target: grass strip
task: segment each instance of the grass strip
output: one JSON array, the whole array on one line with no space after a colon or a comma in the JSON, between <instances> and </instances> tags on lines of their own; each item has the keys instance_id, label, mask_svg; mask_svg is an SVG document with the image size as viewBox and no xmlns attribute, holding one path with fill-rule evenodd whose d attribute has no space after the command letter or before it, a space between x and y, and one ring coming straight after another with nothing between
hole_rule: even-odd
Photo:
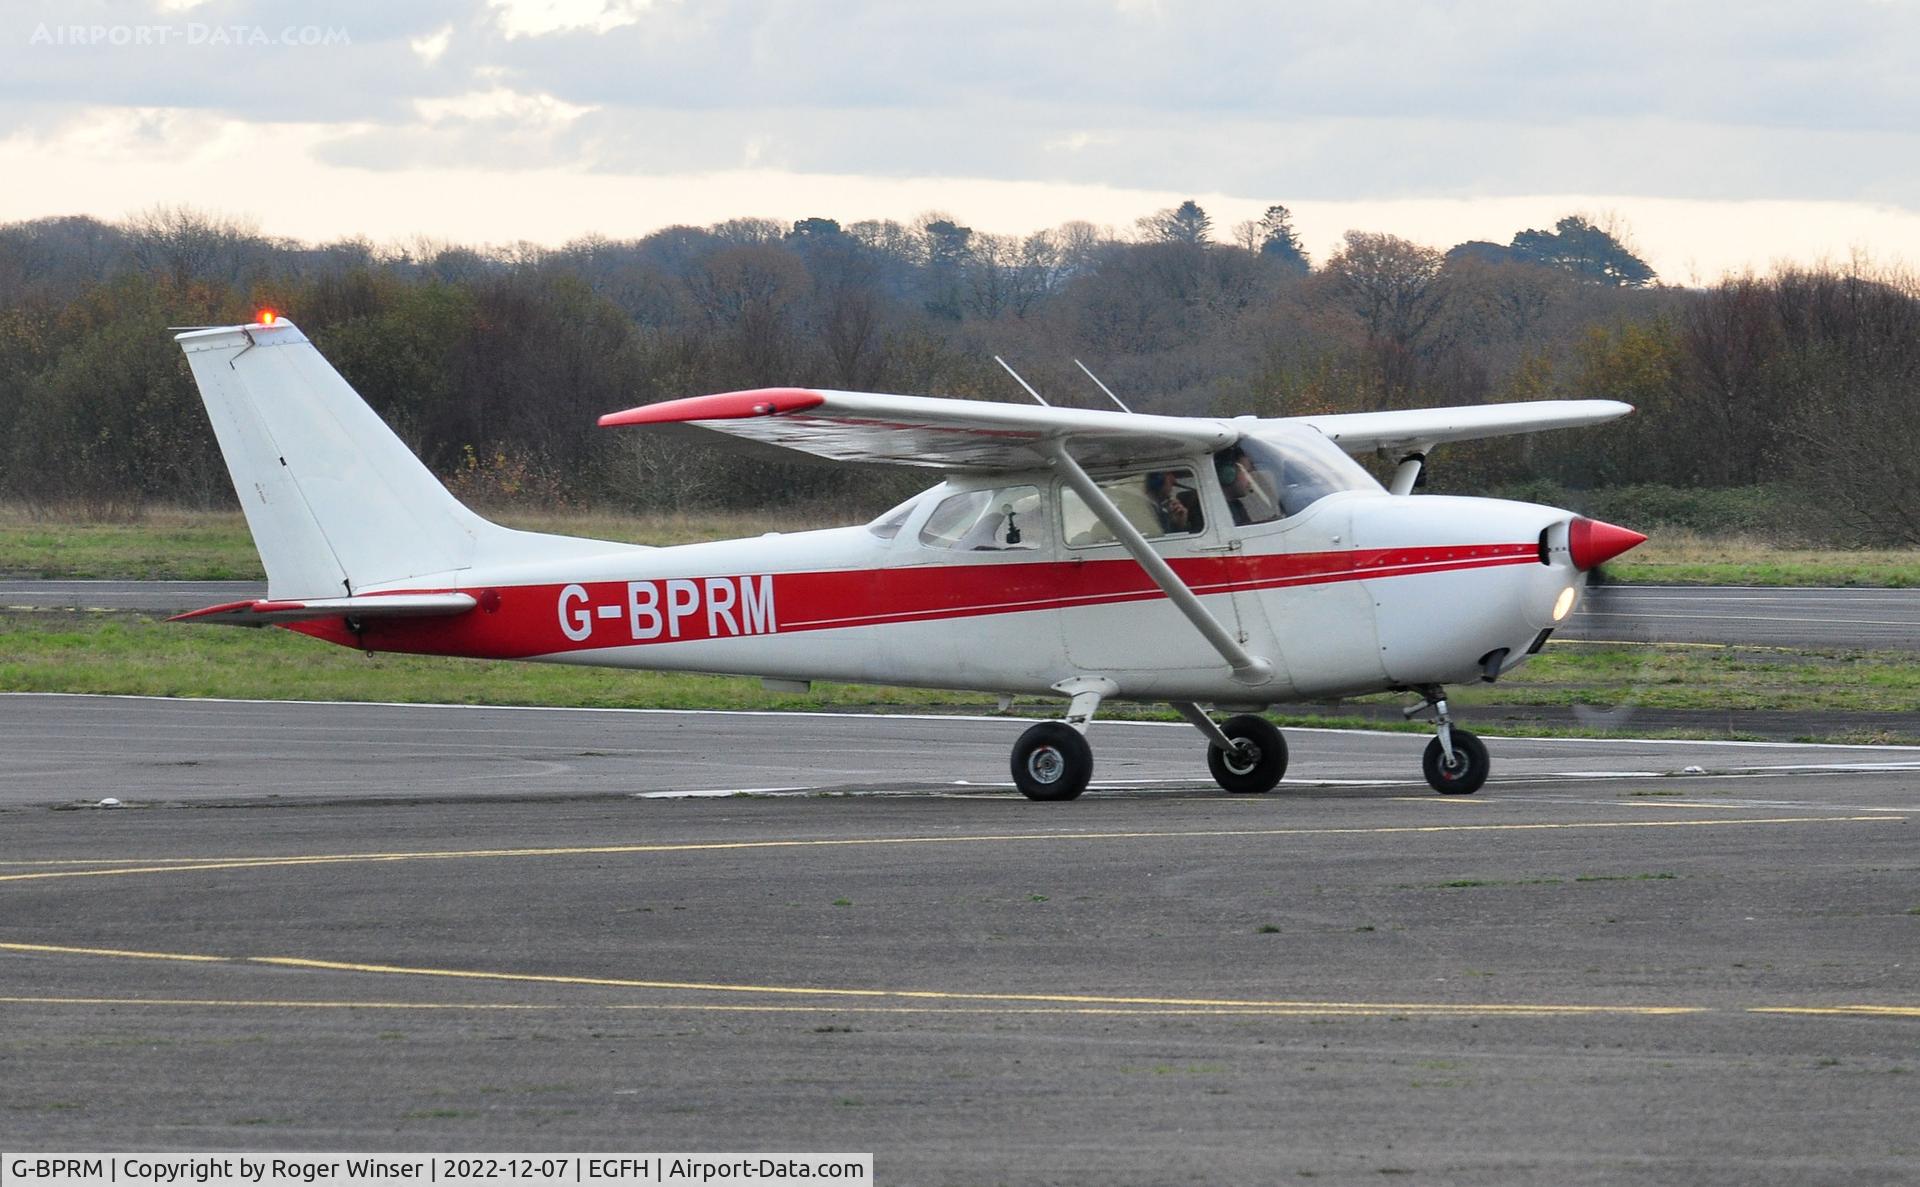
<instances>
[{"instance_id":1,"label":"grass strip","mask_svg":"<svg viewBox=\"0 0 1920 1187\"><path fill-rule=\"evenodd\" d=\"M992 712L996 701L990 692L956 692L820 682L805 693L771 691L749 678L357 652L282 630L168 624L143 615L47 611L0 614L0 691L581 707ZM1474 707L1519 706L1830 712L1911 713L1920 705L1920 666L1904 653L1674 648L1557 644L1493 686L1461 686L1451 698L1470 720ZM1343 728L1395 728L1428 733L1430 725L1351 716L1287 715L1284 705L1274 716L1283 724ZM1172 719L1165 707L1118 704L1103 707L1103 717ZM1051 698L1021 698L1010 711L1017 716L1057 716L1060 702ZM1612 730L1526 725L1526 733L1610 737ZM1727 737L1725 727L1663 730L1648 736ZM1360 702L1404 704L1405 695L1383 694Z\"/></svg>"}]
</instances>

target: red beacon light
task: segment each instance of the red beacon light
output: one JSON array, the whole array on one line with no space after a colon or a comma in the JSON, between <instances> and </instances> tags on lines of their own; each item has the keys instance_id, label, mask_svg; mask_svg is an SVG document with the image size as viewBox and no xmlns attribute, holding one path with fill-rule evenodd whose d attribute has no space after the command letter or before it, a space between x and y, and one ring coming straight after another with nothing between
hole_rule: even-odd
<instances>
[{"instance_id":1,"label":"red beacon light","mask_svg":"<svg viewBox=\"0 0 1920 1187\"><path fill-rule=\"evenodd\" d=\"M275 310L268 308L259 310L256 321L260 324L270 326L275 324L281 319Z\"/></svg>"}]
</instances>

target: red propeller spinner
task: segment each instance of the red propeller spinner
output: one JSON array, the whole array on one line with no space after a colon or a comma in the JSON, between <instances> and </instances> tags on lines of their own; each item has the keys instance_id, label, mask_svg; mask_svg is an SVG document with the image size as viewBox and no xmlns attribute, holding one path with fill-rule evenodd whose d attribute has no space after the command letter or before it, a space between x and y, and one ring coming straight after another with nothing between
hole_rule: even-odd
<instances>
[{"instance_id":1,"label":"red propeller spinner","mask_svg":"<svg viewBox=\"0 0 1920 1187\"><path fill-rule=\"evenodd\" d=\"M1577 516L1569 523L1568 544L1570 557L1575 567L1582 571L1589 571L1644 542L1647 538L1644 534L1603 522Z\"/></svg>"}]
</instances>

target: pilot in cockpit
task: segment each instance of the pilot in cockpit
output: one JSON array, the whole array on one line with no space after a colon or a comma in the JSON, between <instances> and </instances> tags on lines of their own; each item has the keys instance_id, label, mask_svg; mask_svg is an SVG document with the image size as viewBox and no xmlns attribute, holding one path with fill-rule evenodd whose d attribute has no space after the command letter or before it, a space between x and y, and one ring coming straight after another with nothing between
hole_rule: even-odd
<instances>
[{"instance_id":1,"label":"pilot in cockpit","mask_svg":"<svg viewBox=\"0 0 1920 1187\"><path fill-rule=\"evenodd\" d=\"M1235 525L1260 524L1280 518L1281 513L1277 497L1278 479L1267 471L1256 459L1237 446L1229 446L1214 455L1217 474L1227 501Z\"/></svg>"}]
</instances>

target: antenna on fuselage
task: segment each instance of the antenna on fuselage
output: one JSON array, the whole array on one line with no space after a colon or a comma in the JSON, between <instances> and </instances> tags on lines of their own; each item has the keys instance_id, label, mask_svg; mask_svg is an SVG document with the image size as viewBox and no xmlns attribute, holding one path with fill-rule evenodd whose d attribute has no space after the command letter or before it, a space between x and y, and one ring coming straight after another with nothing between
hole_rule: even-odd
<instances>
[{"instance_id":1,"label":"antenna on fuselage","mask_svg":"<svg viewBox=\"0 0 1920 1187\"><path fill-rule=\"evenodd\" d=\"M1051 407L1051 405L1000 356L994 355L994 361L1004 368L1020 385L1030 395L1042 406Z\"/></svg>"},{"instance_id":2,"label":"antenna on fuselage","mask_svg":"<svg viewBox=\"0 0 1920 1187\"><path fill-rule=\"evenodd\" d=\"M1076 358L1072 360L1100 389L1122 412L1131 414L1131 409L1122 401L1082 362Z\"/></svg>"}]
</instances>

